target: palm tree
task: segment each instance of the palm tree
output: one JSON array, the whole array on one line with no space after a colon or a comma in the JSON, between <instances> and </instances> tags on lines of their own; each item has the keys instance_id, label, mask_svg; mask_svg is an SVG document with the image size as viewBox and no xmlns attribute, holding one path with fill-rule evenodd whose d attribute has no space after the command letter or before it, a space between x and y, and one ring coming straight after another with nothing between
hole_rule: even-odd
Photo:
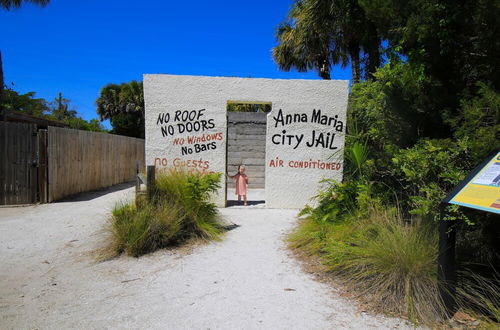
<instances>
[{"instance_id":1,"label":"palm tree","mask_svg":"<svg viewBox=\"0 0 500 330\"><path fill-rule=\"evenodd\" d=\"M126 83L122 84L119 96L122 112L129 113L135 112L140 114L144 118L145 107L144 105L143 82L131 81L130 83Z\"/></svg>"},{"instance_id":2,"label":"palm tree","mask_svg":"<svg viewBox=\"0 0 500 330\"><path fill-rule=\"evenodd\" d=\"M288 71L293 68L300 72L304 72L313 69L317 71L319 76L324 79L330 79L330 73L332 65L340 65L344 67L348 65L348 59L339 47L339 43L332 40L330 30L324 25L329 20L322 20L315 17L313 20L309 12L308 3L304 1L297 1L293 6L289 13L287 21L279 26L277 33L278 44L273 50L273 57L281 70ZM321 20L323 24L316 24Z\"/></svg>"},{"instance_id":3,"label":"palm tree","mask_svg":"<svg viewBox=\"0 0 500 330\"><path fill-rule=\"evenodd\" d=\"M109 119L118 114L133 113L137 113L144 117L144 107L143 84L142 82L132 81L128 83L116 84L109 84L102 88L99 98L96 100L97 108L97 112L102 120Z\"/></svg>"},{"instance_id":4,"label":"palm tree","mask_svg":"<svg viewBox=\"0 0 500 330\"><path fill-rule=\"evenodd\" d=\"M120 97L121 85L115 84L109 84L101 89L100 95L96 101L97 108L97 112L99 115L101 120L109 119L115 115L119 114L121 112L120 103Z\"/></svg>"},{"instance_id":5,"label":"palm tree","mask_svg":"<svg viewBox=\"0 0 500 330\"><path fill-rule=\"evenodd\" d=\"M380 39L372 23L366 18L363 10L355 0L297 0L289 13L288 22L280 26L277 33L278 45L273 50L273 56L280 69L287 71L294 68L301 72L315 68L323 79L330 79L330 68L335 65L340 65L344 67L351 63L353 83L358 83L361 78L361 51L367 57L365 69L368 74L373 73L380 64L380 56L379 51Z\"/></svg>"},{"instance_id":6,"label":"palm tree","mask_svg":"<svg viewBox=\"0 0 500 330\"><path fill-rule=\"evenodd\" d=\"M42 7L47 5L50 1L51 0L0 0L0 6L7 10L9 10L12 8L19 8L24 3L31 3L42 6Z\"/></svg>"},{"instance_id":7,"label":"palm tree","mask_svg":"<svg viewBox=\"0 0 500 330\"><path fill-rule=\"evenodd\" d=\"M128 83L116 84L111 84L107 85L101 90L99 98L96 100L97 110L101 120L109 119L113 128L113 132L119 134L144 138L144 109L143 82L132 81Z\"/></svg>"},{"instance_id":8,"label":"palm tree","mask_svg":"<svg viewBox=\"0 0 500 330\"><path fill-rule=\"evenodd\" d=\"M341 52L331 44L330 37L326 32L325 34L326 29L318 27L308 20L306 14L306 9L303 2L299 1L294 4L289 14L288 21L280 25L277 32L278 45L272 49L273 57L281 70L288 71L293 68L300 72L305 72L313 69L317 71L319 76L324 79L331 79L330 75L331 65L339 64L347 65L347 59L341 56Z\"/></svg>"}]
</instances>

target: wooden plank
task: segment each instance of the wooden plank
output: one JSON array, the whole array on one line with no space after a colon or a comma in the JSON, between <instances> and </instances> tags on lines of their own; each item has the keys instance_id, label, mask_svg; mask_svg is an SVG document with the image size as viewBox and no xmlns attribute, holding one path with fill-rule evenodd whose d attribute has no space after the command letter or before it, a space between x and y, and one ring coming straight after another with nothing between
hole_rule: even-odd
<instances>
[{"instance_id":1,"label":"wooden plank","mask_svg":"<svg viewBox=\"0 0 500 330\"><path fill-rule=\"evenodd\" d=\"M40 203L48 203L48 180L47 182L48 176L47 151L47 130L39 130L38 133L38 194Z\"/></svg>"},{"instance_id":2,"label":"wooden plank","mask_svg":"<svg viewBox=\"0 0 500 330\"><path fill-rule=\"evenodd\" d=\"M1 122L0 127L0 205L30 204L36 201L36 185L32 184L37 181L36 171L34 171L33 158L36 154L36 148L35 146L36 138L33 134L36 130L36 126L32 124Z\"/></svg>"},{"instance_id":3,"label":"wooden plank","mask_svg":"<svg viewBox=\"0 0 500 330\"><path fill-rule=\"evenodd\" d=\"M30 173L30 196L32 203L36 203L38 199L37 200L38 190L38 166L37 168L38 162L38 137L37 128L34 124L31 129L30 143L31 153L31 164L29 165Z\"/></svg>"},{"instance_id":4,"label":"wooden plank","mask_svg":"<svg viewBox=\"0 0 500 330\"><path fill-rule=\"evenodd\" d=\"M136 160L141 164L142 169L144 165L144 140L108 134L67 129L61 128L49 127L47 148L48 152L48 179L49 201L53 201L82 192L105 188L123 182L135 180Z\"/></svg>"},{"instance_id":5,"label":"wooden plank","mask_svg":"<svg viewBox=\"0 0 500 330\"><path fill-rule=\"evenodd\" d=\"M6 134L7 126L5 122L0 122L0 205L6 205L7 180L7 172L6 174L7 168L7 145Z\"/></svg>"}]
</instances>

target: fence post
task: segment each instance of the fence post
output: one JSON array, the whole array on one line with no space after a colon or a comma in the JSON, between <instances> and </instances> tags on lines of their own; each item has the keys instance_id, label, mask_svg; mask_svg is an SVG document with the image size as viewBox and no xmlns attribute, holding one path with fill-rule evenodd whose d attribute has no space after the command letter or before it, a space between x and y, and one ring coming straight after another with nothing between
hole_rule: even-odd
<instances>
[{"instance_id":1,"label":"fence post","mask_svg":"<svg viewBox=\"0 0 500 330\"><path fill-rule=\"evenodd\" d=\"M155 191L155 166L153 165L148 165L147 168L147 197L149 201L152 201L154 197Z\"/></svg>"},{"instance_id":2,"label":"fence post","mask_svg":"<svg viewBox=\"0 0 500 330\"><path fill-rule=\"evenodd\" d=\"M140 191L140 180L139 176L140 170L139 165L139 161L136 161L136 175L135 179L136 183L135 184L135 188L136 198Z\"/></svg>"},{"instance_id":3,"label":"fence post","mask_svg":"<svg viewBox=\"0 0 500 330\"><path fill-rule=\"evenodd\" d=\"M441 204L439 208L440 213L439 226L439 244L438 267L438 285L440 294L444 304L450 317L455 313L456 309L456 272L455 249L456 234L455 221L445 220L445 204Z\"/></svg>"}]
</instances>

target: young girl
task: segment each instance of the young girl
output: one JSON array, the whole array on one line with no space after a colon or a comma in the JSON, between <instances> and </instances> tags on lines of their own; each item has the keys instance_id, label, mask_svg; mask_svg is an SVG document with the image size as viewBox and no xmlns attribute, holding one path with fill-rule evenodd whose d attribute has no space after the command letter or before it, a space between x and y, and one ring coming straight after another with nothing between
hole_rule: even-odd
<instances>
[{"instance_id":1,"label":"young girl","mask_svg":"<svg viewBox=\"0 0 500 330\"><path fill-rule=\"evenodd\" d=\"M238 168L238 172L235 176L229 176L236 181L236 195L238 195L238 202L241 202L241 197L243 197L244 201L244 205L247 206L247 199L246 192L248 185L248 177L245 173L245 166L240 164Z\"/></svg>"}]
</instances>

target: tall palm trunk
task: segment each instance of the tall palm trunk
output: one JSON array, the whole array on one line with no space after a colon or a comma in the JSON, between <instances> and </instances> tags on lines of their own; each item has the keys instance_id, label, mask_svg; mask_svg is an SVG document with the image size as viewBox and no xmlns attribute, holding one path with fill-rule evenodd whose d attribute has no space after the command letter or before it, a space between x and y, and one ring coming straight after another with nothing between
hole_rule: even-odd
<instances>
[{"instance_id":1,"label":"tall palm trunk","mask_svg":"<svg viewBox=\"0 0 500 330\"><path fill-rule=\"evenodd\" d=\"M367 71L366 78L369 79L373 79L374 77L373 75L380 66L381 62L380 57L380 52L378 46L379 45L376 45L368 51L368 56Z\"/></svg>"},{"instance_id":2,"label":"tall palm trunk","mask_svg":"<svg viewBox=\"0 0 500 330\"><path fill-rule=\"evenodd\" d=\"M381 43L381 41L374 23L370 21L367 21L367 31L369 31L365 37L365 41L363 45L363 49L364 53L368 55L367 64L366 76L364 77L367 79L374 79L373 75L380 66L381 64L381 56L379 47Z\"/></svg>"},{"instance_id":3,"label":"tall palm trunk","mask_svg":"<svg viewBox=\"0 0 500 330\"><path fill-rule=\"evenodd\" d=\"M329 80L331 79L329 63L328 60L324 60L321 66L318 71L319 76L323 79L325 80Z\"/></svg>"},{"instance_id":4,"label":"tall palm trunk","mask_svg":"<svg viewBox=\"0 0 500 330\"><path fill-rule=\"evenodd\" d=\"M356 84L360 82L361 74L360 69L361 71L360 64L360 47L359 42L355 41L351 41L348 45L348 49L350 58L351 59L352 77L353 84Z\"/></svg>"}]
</instances>

